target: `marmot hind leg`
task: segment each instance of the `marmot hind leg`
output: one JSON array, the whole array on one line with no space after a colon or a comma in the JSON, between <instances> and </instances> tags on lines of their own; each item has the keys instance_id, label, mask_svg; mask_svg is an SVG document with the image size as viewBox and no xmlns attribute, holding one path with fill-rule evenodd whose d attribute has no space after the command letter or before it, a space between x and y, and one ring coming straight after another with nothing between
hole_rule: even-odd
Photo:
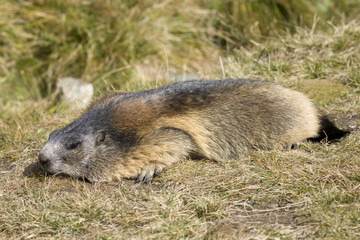
<instances>
[{"instance_id":1,"label":"marmot hind leg","mask_svg":"<svg viewBox=\"0 0 360 240\"><path fill-rule=\"evenodd\" d=\"M183 160L197 152L197 147L191 136L186 132L180 129L171 127L164 127L154 130L147 134L141 139L139 144L136 149L126 156L124 163L134 169L134 175L130 177L138 182L148 182L166 167L176 162Z\"/></svg>"},{"instance_id":2,"label":"marmot hind leg","mask_svg":"<svg viewBox=\"0 0 360 240\"><path fill-rule=\"evenodd\" d=\"M300 144L300 142L296 142L298 143L290 144L284 147L285 152L286 151L295 150L299 148Z\"/></svg>"}]
</instances>

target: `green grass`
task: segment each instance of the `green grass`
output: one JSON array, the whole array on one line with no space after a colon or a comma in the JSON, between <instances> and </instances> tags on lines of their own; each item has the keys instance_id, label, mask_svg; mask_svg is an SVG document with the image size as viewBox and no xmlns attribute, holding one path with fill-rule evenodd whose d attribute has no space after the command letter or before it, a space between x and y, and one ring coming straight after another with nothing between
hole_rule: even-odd
<instances>
[{"instance_id":1,"label":"green grass","mask_svg":"<svg viewBox=\"0 0 360 240\"><path fill-rule=\"evenodd\" d=\"M149 2L143 1L139 3L132 1L79 1L75 0L57 1L47 0L25 1L13 1L3 0L0 9L0 57L1 69L0 73L1 91L7 89L7 94L2 97L2 101L10 101L16 99L27 99L40 100L54 93L57 79L68 76L79 77L94 84L99 91L122 88L127 85L128 80L138 80L143 76L142 72L153 72L150 78L166 78L158 72L171 72L177 74L185 72L198 73L207 69L212 70L218 63L219 57L227 56L255 42L271 38L282 32L296 33L298 26L315 31L319 28L331 30L332 26L327 21L347 21L357 16L360 6L357 0L339 1L317 1L311 0L291 1L275 0L235 1L231 0L225 1L212 0L208 1L168 1L158 0ZM349 49L359 35L347 36L332 43L333 52ZM313 62L307 66L310 78L319 73L324 76L322 63ZM358 83L359 79L357 72L352 72L351 80ZM316 47L324 42L308 43L308 47ZM354 57L351 61L358 62L358 58ZM281 70L288 71L285 64Z\"/></svg>"},{"instance_id":2,"label":"green grass","mask_svg":"<svg viewBox=\"0 0 360 240\"><path fill-rule=\"evenodd\" d=\"M321 1L320 6L310 1L299 1L293 4L305 3L293 9L286 1L260 1L202 1L157 1L153 3L128 1L2 1L0 5L0 125L0 239L226 239L360 239L360 147L360 111L359 88L360 20L354 17L358 6L356 1ZM44 144L50 132L70 122L79 115L62 106L53 106L54 88L58 78L68 76L80 77L94 84L98 95L115 89L121 91L136 91L166 84L174 80L169 78L170 74L192 73L207 79L223 78L227 77L265 79L302 91L312 98L322 111L334 118L340 127L352 127L355 131L339 142L331 145L323 143L303 143L297 151L251 151L240 160L217 163L205 160L178 163L164 171L149 184L136 184L127 180L111 183L91 184L65 177L41 176L24 176L24 171L36 161L39 150ZM284 26L279 8L287 12L289 19ZM259 21L257 27L242 20L246 12L249 23ZM312 21L315 11L320 19L316 25ZM238 12L229 11L238 3ZM259 18L263 11L269 15Z\"/></svg>"}]
</instances>

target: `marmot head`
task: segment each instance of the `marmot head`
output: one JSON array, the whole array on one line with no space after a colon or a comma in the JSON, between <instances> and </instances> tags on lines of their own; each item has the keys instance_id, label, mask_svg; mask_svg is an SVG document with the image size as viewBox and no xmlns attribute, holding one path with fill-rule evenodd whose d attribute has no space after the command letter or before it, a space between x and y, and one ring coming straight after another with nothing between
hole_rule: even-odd
<instances>
[{"instance_id":1,"label":"marmot head","mask_svg":"<svg viewBox=\"0 0 360 240\"><path fill-rule=\"evenodd\" d=\"M66 132L66 128L62 129L56 130L50 134L48 141L41 150L38 157L39 161L46 171L52 174L60 173L72 176L78 178L89 178L92 174L88 171L91 170L90 164L92 163L91 159L94 158L95 152L101 149L100 145L104 142L105 136L104 132L100 131L96 133L81 133L77 131Z\"/></svg>"},{"instance_id":2,"label":"marmot head","mask_svg":"<svg viewBox=\"0 0 360 240\"><path fill-rule=\"evenodd\" d=\"M114 162L120 163L127 147L126 142L126 138L120 136L110 129L108 124L103 117L92 112L87 112L81 117L69 125L61 129L53 131L50 135L47 142L40 152L38 158L41 164L46 171L51 174L64 174L78 178L82 178L91 182L103 180L105 176L109 174L114 166Z\"/></svg>"}]
</instances>

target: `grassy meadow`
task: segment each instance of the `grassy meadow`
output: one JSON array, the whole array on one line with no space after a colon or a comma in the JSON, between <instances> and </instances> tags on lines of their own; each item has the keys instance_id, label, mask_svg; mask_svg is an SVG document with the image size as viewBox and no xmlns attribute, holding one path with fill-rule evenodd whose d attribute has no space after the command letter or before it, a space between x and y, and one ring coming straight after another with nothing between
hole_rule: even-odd
<instances>
[{"instance_id":1,"label":"grassy meadow","mask_svg":"<svg viewBox=\"0 0 360 240\"><path fill-rule=\"evenodd\" d=\"M360 17L360 2L353 0L330 1L301 0L297 1L267 0L242 1L198 0L165 0L145 1L119 0L107 1L55 0L0 0L0 239L360 239ZM353 130L351 134L337 143L303 143L298 150L284 151L252 151L239 161L212 162L206 159L199 161L188 160L168 168L147 184L137 184L129 180L118 182L92 184L65 177L37 175L29 170L36 163L38 153L52 131L71 122L79 114L55 102L56 82L61 78L70 76L80 78L95 85L95 96L114 91L137 91L164 85L191 76L205 79L238 78L264 79L304 92L341 128Z\"/></svg>"}]
</instances>

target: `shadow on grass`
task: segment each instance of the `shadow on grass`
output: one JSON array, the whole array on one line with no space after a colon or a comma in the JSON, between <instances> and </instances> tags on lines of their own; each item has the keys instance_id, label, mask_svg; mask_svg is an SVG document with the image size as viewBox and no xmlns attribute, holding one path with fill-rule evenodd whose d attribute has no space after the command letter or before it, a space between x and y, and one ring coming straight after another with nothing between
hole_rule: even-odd
<instances>
[{"instance_id":1,"label":"shadow on grass","mask_svg":"<svg viewBox=\"0 0 360 240\"><path fill-rule=\"evenodd\" d=\"M38 178L42 178L55 176L58 178L70 178L68 175L60 173L54 174L49 173L45 171L43 167L41 166L40 162L36 161L36 162L29 164L31 165L26 166L23 172L23 176L31 178L35 177ZM90 182L85 179L81 178L77 178L78 180L86 182Z\"/></svg>"},{"instance_id":2,"label":"shadow on grass","mask_svg":"<svg viewBox=\"0 0 360 240\"><path fill-rule=\"evenodd\" d=\"M58 179L73 179L90 184L96 184L99 182L91 182L89 181L85 178L76 178L60 173L55 174L51 174L45 171L41 165L40 162L36 161L26 166L23 172L23 176L30 178L37 178L44 179L48 177L55 177ZM148 183L140 182L142 183L135 183L135 179L122 179L121 181L109 182L106 183L109 185L116 185L120 183L123 185L131 186L136 185L146 189L156 190L160 190L163 186L162 182L156 181L152 181Z\"/></svg>"},{"instance_id":3,"label":"shadow on grass","mask_svg":"<svg viewBox=\"0 0 360 240\"><path fill-rule=\"evenodd\" d=\"M23 175L27 177L38 177L42 176L44 177L48 175L44 169L42 168L41 164L37 161L25 167L24 172L23 170Z\"/></svg>"}]
</instances>

